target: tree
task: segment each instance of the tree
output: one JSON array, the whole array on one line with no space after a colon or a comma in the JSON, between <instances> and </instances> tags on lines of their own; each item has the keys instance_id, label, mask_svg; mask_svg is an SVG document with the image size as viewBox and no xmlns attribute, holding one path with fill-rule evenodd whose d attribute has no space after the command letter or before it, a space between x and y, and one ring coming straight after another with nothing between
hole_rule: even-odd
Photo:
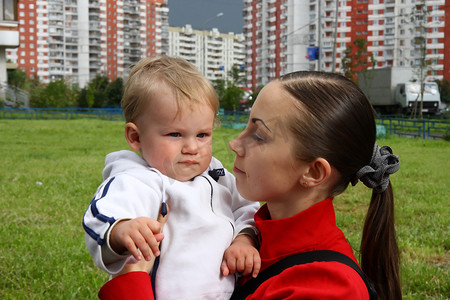
<instances>
[{"instance_id":1,"label":"tree","mask_svg":"<svg viewBox=\"0 0 450 300\"><path fill-rule=\"evenodd\" d=\"M27 74L21 70L15 69L11 71L8 71L8 79L7 81L9 85L14 87L17 88L25 89L27 84L28 78Z\"/></svg>"},{"instance_id":2,"label":"tree","mask_svg":"<svg viewBox=\"0 0 450 300\"><path fill-rule=\"evenodd\" d=\"M251 94L248 100L249 101L249 105L250 107L253 106L254 102L262 89L265 86L263 85L260 86L252 89Z\"/></svg>"},{"instance_id":3,"label":"tree","mask_svg":"<svg viewBox=\"0 0 450 300\"><path fill-rule=\"evenodd\" d=\"M72 106L76 104L77 94L76 90L71 88L62 78L61 80L53 81L46 85L40 85L35 88L31 94L30 99L30 107L44 107L63 108L68 106Z\"/></svg>"},{"instance_id":4,"label":"tree","mask_svg":"<svg viewBox=\"0 0 450 300\"><path fill-rule=\"evenodd\" d=\"M81 89L79 95L78 100L77 102L79 107L87 108L92 107L93 107L94 103L94 96L92 92L92 89L89 88L89 86L85 86L85 87Z\"/></svg>"},{"instance_id":5,"label":"tree","mask_svg":"<svg viewBox=\"0 0 450 300\"><path fill-rule=\"evenodd\" d=\"M444 79L440 80L437 80L435 81L438 85L441 98L441 101L447 104L448 105L450 105L450 80Z\"/></svg>"},{"instance_id":6,"label":"tree","mask_svg":"<svg viewBox=\"0 0 450 300\"><path fill-rule=\"evenodd\" d=\"M221 98L220 106L226 110L235 111L239 108L240 104L240 100L241 100L244 93L242 89L237 86L233 83L230 83L224 91Z\"/></svg>"},{"instance_id":7,"label":"tree","mask_svg":"<svg viewBox=\"0 0 450 300\"><path fill-rule=\"evenodd\" d=\"M238 86L246 86L247 81L246 80L245 73L243 73L243 71L242 67L236 64L235 65L234 64L229 72L228 70L228 75L231 79L231 82Z\"/></svg>"},{"instance_id":8,"label":"tree","mask_svg":"<svg viewBox=\"0 0 450 300\"><path fill-rule=\"evenodd\" d=\"M29 95L28 91L30 91L33 83L28 77L26 73L17 69L15 69L7 72L7 82L9 86L13 91L13 93L9 93L7 97L9 102L14 104L14 105L19 107L22 106L29 106Z\"/></svg>"},{"instance_id":9,"label":"tree","mask_svg":"<svg viewBox=\"0 0 450 300\"><path fill-rule=\"evenodd\" d=\"M97 74L95 78L90 81L88 85L83 88L80 92L78 99L78 106L91 108L94 107L102 107L108 104L107 89L109 85L109 78L103 75Z\"/></svg>"},{"instance_id":10,"label":"tree","mask_svg":"<svg viewBox=\"0 0 450 300\"><path fill-rule=\"evenodd\" d=\"M110 83L109 84L106 90L107 101L106 102L107 105L120 105L123 94L124 86L123 79L119 77L118 77Z\"/></svg>"},{"instance_id":11,"label":"tree","mask_svg":"<svg viewBox=\"0 0 450 300\"><path fill-rule=\"evenodd\" d=\"M107 104L107 96L106 91L109 84L109 78L104 75L97 74L95 78L93 79L89 85L89 87L94 97L94 102L93 107L102 107Z\"/></svg>"},{"instance_id":12,"label":"tree","mask_svg":"<svg viewBox=\"0 0 450 300\"><path fill-rule=\"evenodd\" d=\"M244 91L241 87L245 85L246 80L241 68L237 65L234 65L228 73L228 77L232 79L227 81L223 79L218 79L213 81L213 85L218 95L220 101L220 105L222 109L234 111L239 108L241 101L244 95Z\"/></svg>"},{"instance_id":13,"label":"tree","mask_svg":"<svg viewBox=\"0 0 450 300\"><path fill-rule=\"evenodd\" d=\"M368 54L367 51L367 41L362 38L359 38L355 40L354 39L353 43L344 50L341 62L342 67L341 67L343 75L351 80L357 84L358 79L356 74L358 72L367 70L371 64L372 68L374 68L376 64L376 61L372 53ZM369 58L371 60L369 65Z\"/></svg>"},{"instance_id":14,"label":"tree","mask_svg":"<svg viewBox=\"0 0 450 300\"><path fill-rule=\"evenodd\" d=\"M413 26L411 32L414 36L415 53L418 53L418 57L414 63L414 72L418 79L420 86L420 93L419 95L420 99L419 114L419 118L423 118L423 97L425 85L426 78L430 70L429 68L431 61L426 57L427 53L427 40L426 36L427 32L428 15L430 14L425 4L416 4L413 8L410 17L410 22ZM417 98L412 109L411 113L411 117L415 119L417 112L418 100Z\"/></svg>"}]
</instances>

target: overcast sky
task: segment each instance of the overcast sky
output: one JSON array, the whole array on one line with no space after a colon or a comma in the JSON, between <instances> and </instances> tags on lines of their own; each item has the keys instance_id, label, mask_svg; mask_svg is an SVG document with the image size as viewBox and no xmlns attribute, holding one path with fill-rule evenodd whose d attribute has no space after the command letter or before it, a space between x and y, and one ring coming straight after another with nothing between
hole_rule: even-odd
<instances>
[{"instance_id":1,"label":"overcast sky","mask_svg":"<svg viewBox=\"0 0 450 300\"><path fill-rule=\"evenodd\" d=\"M169 26L181 27L187 24L191 24L194 29L202 30L205 29L218 28L221 33L226 33L231 32L238 33L242 33L242 28L244 23L242 15L242 11L244 6L244 0L168 0L169 10ZM220 17L215 17L220 13L224 14Z\"/></svg>"}]
</instances>

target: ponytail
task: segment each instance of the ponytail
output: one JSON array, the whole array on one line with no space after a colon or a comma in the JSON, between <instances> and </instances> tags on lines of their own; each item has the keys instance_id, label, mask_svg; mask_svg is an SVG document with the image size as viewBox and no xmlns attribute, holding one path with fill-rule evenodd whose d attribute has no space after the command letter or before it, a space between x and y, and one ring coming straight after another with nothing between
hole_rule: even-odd
<instances>
[{"instance_id":1,"label":"ponytail","mask_svg":"<svg viewBox=\"0 0 450 300\"><path fill-rule=\"evenodd\" d=\"M385 191L380 193L374 190L372 194L371 202L366 217L363 232L360 251L361 255L360 261L362 269L374 284L378 294L379 299L402 299L399 274L399 252L396 237L394 223L394 198L391 184L389 184Z\"/></svg>"},{"instance_id":2,"label":"ponytail","mask_svg":"<svg viewBox=\"0 0 450 300\"><path fill-rule=\"evenodd\" d=\"M401 299L401 291L399 273L399 251L396 239L394 220L394 199L392 187L388 176L399 170L400 166L400 162L398 156L394 155L391 148L387 146L379 147L375 141L371 162L360 169L352 180L353 186L360 180L367 186L373 189L371 200L365 220L360 249L360 263L362 269L375 286L379 299Z\"/></svg>"}]
</instances>

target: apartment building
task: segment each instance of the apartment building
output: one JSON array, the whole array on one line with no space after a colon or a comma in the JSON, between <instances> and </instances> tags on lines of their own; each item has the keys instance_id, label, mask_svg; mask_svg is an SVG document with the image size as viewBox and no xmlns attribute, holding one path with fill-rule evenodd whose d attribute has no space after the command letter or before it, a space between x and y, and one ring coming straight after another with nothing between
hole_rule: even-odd
<instances>
[{"instance_id":1,"label":"apartment building","mask_svg":"<svg viewBox=\"0 0 450 300\"><path fill-rule=\"evenodd\" d=\"M243 31L246 41L246 52L247 82L253 87L262 85L285 72L288 50L288 44L286 39L288 29L287 25L289 20L298 19L291 15L292 11L287 14L287 1L265 0L261 1L255 0L244 0L244 8L243 12L244 20L244 26Z\"/></svg>"},{"instance_id":2,"label":"apartment building","mask_svg":"<svg viewBox=\"0 0 450 300\"><path fill-rule=\"evenodd\" d=\"M73 84L77 84L82 87L98 74L107 75L111 80L120 77L126 77L131 66L144 56L167 53L168 33L168 13L167 0L131 0L127 1L109 0L40 0L36 1L22 0L18 3L20 42L20 46L15 50L8 51L8 58L16 62L19 68L24 71L31 77L36 77L44 83L63 78Z\"/></svg>"},{"instance_id":3,"label":"apartment building","mask_svg":"<svg viewBox=\"0 0 450 300\"><path fill-rule=\"evenodd\" d=\"M17 13L17 1L11 0L0 0L0 67L0 98L3 98L4 94L3 86L7 83L6 58L6 49L19 46L18 14Z\"/></svg>"},{"instance_id":4,"label":"apartment building","mask_svg":"<svg viewBox=\"0 0 450 300\"><path fill-rule=\"evenodd\" d=\"M254 86L262 85L282 74L298 70L316 70L340 72L342 58L345 50L358 38L367 40L367 56L373 55L376 61L375 68L390 67L414 67L418 65L422 56L418 40L423 37L426 47L426 59L430 64L428 72L430 79L450 78L450 28L449 24L450 6L446 5L445 0L370 0L244 0L244 35L246 39L246 52L247 80ZM311 60L307 50L312 47L319 47L318 59Z\"/></svg>"},{"instance_id":5,"label":"apartment building","mask_svg":"<svg viewBox=\"0 0 450 300\"><path fill-rule=\"evenodd\" d=\"M220 33L216 27L211 30L194 30L190 24L183 27L169 27L169 55L182 57L196 66L199 71L201 72L210 80L220 79L229 80L228 73L234 65L241 66L244 74L245 54L244 36L242 34L226 33Z\"/></svg>"}]
</instances>

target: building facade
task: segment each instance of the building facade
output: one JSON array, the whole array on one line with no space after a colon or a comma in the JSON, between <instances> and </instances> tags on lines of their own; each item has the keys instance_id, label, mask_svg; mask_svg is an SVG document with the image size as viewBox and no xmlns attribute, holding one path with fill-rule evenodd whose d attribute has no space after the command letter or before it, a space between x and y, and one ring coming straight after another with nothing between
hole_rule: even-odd
<instances>
[{"instance_id":1,"label":"building facade","mask_svg":"<svg viewBox=\"0 0 450 300\"><path fill-rule=\"evenodd\" d=\"M3 98L4 94L4 85L5 87L7 82L6 53L6 48L19 47L19 33L18 22L17 1L11 0L0 0L0 67L0 98Z\"/></svg>"},{"instance_id":2,"label":"building facade","mask_svg":"<svg viewBox=\"0 0 450 300\"><path fill-rule=\"evenodd\" d=\"M112 79L119 77L126 77L131 66L144 56L167 53L168 33L168 13L167 0L132 0L128 1L108 0L40 0L36 1L20 0L18 5L20 40L20 46L15 50L8 51L8 58L17 63L18 67L32 77L36 77L44 83L63 78L70 83L78 85L82 87L98 74L105 75Z\"/></svg>"},{"instance_id":3,"label":"building facade","mask_svg":"<svg viewBox=\"0 0 450 300\"><path fill-rule=\"evenodd\" d=\"M245 54L244 36L240 34L227 33L229 34L220 33L215 27L211 30L193 30L190 24L183 27L169 27L169 48L168 55L182 57L196 66L198 70L210 80L220 79L229 80L228 74L234 65L241 66L244 74Z\"/></svg>"},{"instance_id":4,"label":"building facade","mask_svg":"<svg viewBox=\"0 0 450 300\"><path fill-rule=\"evenodd\" d=\"M255 87L266 83L282 74L298 70L315 70L340 72L342 68L341 61L347 47L354 47L353 42L362 37L367 43L367 57L373 55L376 68L391 67L416 67L423 56L429 64L427 72L430 79L450 79L450 52L449 47L450 39L449 32L450 6L446 5L444 0L404 0L398 1L390 0L244 0L244 35L246 39L246 54L247 80ZM319 47L318 59L310 60L307 52L310 47ZM420 40L425 41L425 52L421 52ZM368 65L372 66L369 59Z\"/></svg>"}]
</instances>

